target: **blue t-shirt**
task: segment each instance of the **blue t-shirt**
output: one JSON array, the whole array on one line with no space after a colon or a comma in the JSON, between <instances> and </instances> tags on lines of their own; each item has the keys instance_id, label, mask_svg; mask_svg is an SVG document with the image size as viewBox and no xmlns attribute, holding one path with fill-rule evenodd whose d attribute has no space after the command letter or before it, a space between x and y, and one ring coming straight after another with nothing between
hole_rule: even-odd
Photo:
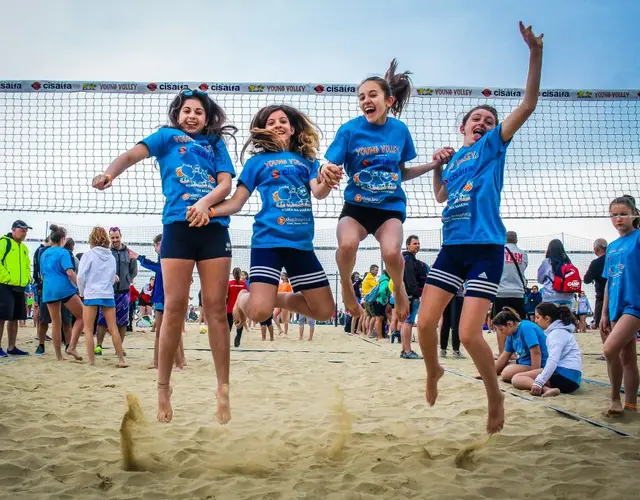
<instances>
[{"instance_id":1,"label":"blue t-shirt","mask_svg":"<svg viewBox=\"0 0 640 500\"><path fill-rule=\"evenodd\" d=\"M510 142L503 143L500 133L501 123L495 128L489 131L471 146L460 148L443 171L442 178L448 194L447 204L442 214L443 230L443 244L491 244L504 245L506 241L506 230L500 216L501 195L506 154L506 150Z\"/></svg>"},{"instance_id":2,"label":"blue t-shirt","mask_svg":"<svg viewBox=\"0 0 640 500\"><path fill-rule=\"evenodd\" d=\"M630 233L615 240L608 245L603 275L608 281L608 294L609 298L608 309L610 321L617 321L624 313L640 318L640 230L635 230Z\"/></svg>"},{"instance_id":3,"label":"blue t-shirt","mask_svg":"<svg viewBox=\"0 0 640 500\"><path fill-rule=\"evenodd\" d=\"M416 153L411 135L407 127L402 121L389 117L384 125L370 124L363 115L349 121L341 126L325 155L326 160L337 165L343 165L349 178L345 192L345 202L356 205L406 213L406 196L401 186L402 178L400 165L416 158Z\"/></svg>"},{"instance_id":4,"label":"blue t-shirt","mask_svg":"<svg viewBox=\"0 0 640 500\"><path fill-rule=\"evenodd\" d=\"M40 261L40 271L43 278L43 303L54 302L71 296L77 292L77 288L66 273L68 269L74 270L74 264L70 252L62 247L52 246L47 251L42 254Z\"/></svg>"},{"instance_id":5,"label":"blue t-shirt","mask_svg":"<svg viewBox=\"0 0 640 500\"><path fill-rule=\"evenodd\" d=\"M213 148L206 136L199 135L193 137L177 128L163 127L140 142L147 146L150 156L156 157L160 168L163 193L166 199L162 220L163 224L186 221L187 207L193 205L217 186L217 175L225 171L235 178L235 171L223 139L218 139ZM219 224L225 227L229 225L230 217L211 217L210 222ZM208 137L214 142L215 138Z\"/></svg>"},{"instance_id":6,"label":"blue t-shirt","mask_svg":"<svg viewBox=\"0 0 640 500\"><path fill-rule=\"evenodd\" d=\"M295 153L294 152L267 152L254 155L246 162L238 179L251 193L257 189L262 199L262 208L255 217L251 244L251 248L266 248L287 247L306 251L313 250L314 222L312 210L310 184L311 179L317 178L319 165L317 160L312 162Z\"/></svg>"},{"instance_id":7,"label":"blue t-shirt","mask_svg":"<svg viewBox=\"0 0 640 500\"><path fill-rule=\"evenodd\" d=\"M510 352L514 352L519 355L518 364L527 365L531 365L531 357L530 350L532 347L539 346L541 353L541 367L544 368L548 357L548 351L546 341L546 337L544 331L534 323L528 320L522 320L516 332L506 338L505 351Z\"/></svg>"}]
</instances>

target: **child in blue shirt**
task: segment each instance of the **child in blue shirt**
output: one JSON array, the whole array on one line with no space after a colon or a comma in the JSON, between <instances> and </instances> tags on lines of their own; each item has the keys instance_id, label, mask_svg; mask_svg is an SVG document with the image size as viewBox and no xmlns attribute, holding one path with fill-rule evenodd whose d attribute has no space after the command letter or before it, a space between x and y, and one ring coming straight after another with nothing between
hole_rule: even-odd
<instances>
[{"instance_id":1,"label":"child in blue shirt","mask_svg":"<svg viewBox=\"0 0 640 500\"><path fill-rule=\"evenodd\" d=\"M74 270L74 264L70 252L64 248L66 241L66 229L56 225L50 225L51 232L50 236L51 246L42 256L40 262L40 271L43 281L43 293L42 302L48 309L51 317L52 331L52 339L57 360L62 361L66 360L62 354L61 343L61 305L64 304L72 313L76 319L72 329L71 340L65 352L71 355L77 360L82 360L76 349L79 338L84 326L82 318L83 314L82 302L77 293L77 276Z\"/></svg>"},{"instance_id":2,"label":"child in blue shirt","mask_svg":"<svg viewBox=\"0 0 640 500\"><path fill-rule=\"evenodd\" d=\"M507 337L504 350L495 362L495 373L500 376L502 381L511 383L513 377L519 373L531 372L545 367L548 356L546 337L544 331L536 324L528 320L523 320L514 309L506 307L493 318L493 325L497 332ZM509 364L511 357L516 352L518 356L516 363Z\"/></svg>"},{"instance_id":3,"label":"child in blue shirt","mask_svg":"<svg viewBox=\"0 0 640 500\"><path fill-rule=\"evenodd\" d=\"M104 173L93 178L93 187L102 190L110 187L115 179L131 166L149 157L155 157L159 166L163 194L166 200L163 212L163 237L161 249L163 276L172 286L165 290L164 315L160 335L158 359L158 406L157 419L161 422L171 422L173 414L170 399L170 381L173 363L180 341L189 298L189 291L194 265L197 265L202 284L204 310L207 316L208 331L218 384L217 392L218 404L216 416L219 423L226 424L231 418L229 399L229 382L230 348L224 299L231 265L231 245L228 231L229 217L209 217L208 208L225 199L231 193L231 180L236 174L223 139L225 135L232 136L237 129L226 124L226 115L207 93L188 89L180 92L172 101L169 108L169 126L162 127L114 160Z\"/></svg>"},{"instance_id":4,"label":"child in blue shirt","mask_svg":"<svg viewBox=\"0 0 640 500\"><path fill-rule=\"evenodd\" d=\"M482 335L482 327L488 310L497 293L503 269L506 231L500 217L500 205L506 150L512 138L533 112L537 104L540 84L542 59L542 35L536 37L529 27L525 27L520 21L520 32L530 51L528 78L522 103L500 124L496 109L487 105L476 106L464 116L460 130L464 138L463 146L457 153L447 147L435 152L433 159L448 165L445 169L435 168L433 184L436 201L447 203L442 215L443 225L443 246L429 274L418 318L419 342L427 369L426 396L429 406L434 404L438 395L437 384L444 372L438 361L438 324L445 308L460 287L466 283L466 294L460 322L460 339L474 362L485 385L488 401L487 432L492 433L500 431L504 424L504 397L499 388L492 352Z\"/></svg>"},{"instance_id":5,"label":"child in blue shirt","mask_svg":"<svg viewBox=\"0 0 640 500\"><path fill-rule=\"evenodd\" d=\"M405 123L388 115L399 116L407 102L411 92L411 83L408 72L396 74L397 64L394 58L384 77L369 77L358 86L358 101L363 114L342 125L337 132L325 155L328 164L323 166L322 173L333 182L339 180L331 175L335 166L344 166L348 176L348 181L344 193L345 201L337 228L338 246L336 258L340 273L342 294L346 311L353 317L363 316L364 312L355 295L351 278L359 243L371 233L378 240L385 265L392 281L397 284L395 309L398 320L404 322L409 315L409 300L403 281L404 260L401 253L403 238L402 225L406 217L406 198L401 183L418 177L441 165L440 159L427 164L408 168L406 164L417 156L411 135Z\"/></svg>"},{"instance_id":6,"label":"child in blue shirt","mask_svg":"<svg viewBox=\"0 0 640 500\"><path fill-rule=\"evenodd\" d=\"M611 220L620 237L608 246L606 254L603 278L607 279L601 320L599 326L604 339L604 356L607 362L611 386L610 393L610 406L605 415L612 417L620 417L624 410L637 411L637 395L639 383L639 375L636 351L636 337L640 327L640 230L640 215L634 198L627 194L612 201L609 208ZM625 383L625 405L621 401L620 390L623 379Z\"/></svg>"},{"instance_id":7,"label":"child in blue shirt","mask_svg":"<svg viewBox=\"0 0 640 500\"><path fill-rule=\"evenodd\" d=\"M250 147L254 154L245 164L238 180L238 186L232 198L213 207L209 215L219 217L239 212L256 189L261 196L262 208L255 218L251 245L250 271L251 291L240 291L233 311L236 326L244 325L246 318L256 322L263 322L272 316L275 307L292 311L317 320L331 319L335 305L327 277L313 249L314 223L310 194L319 199L325 199L333 185L319 180L317 155L319 136L313 124L306 115L289 105L272 105L261 109L253 118L250 128L250 137L244 147L242 154ZM282 267L285 267L294 293L279 293L278 288ZM339 168L326 167L339 177Z\"/></svg>"}]
</instances>

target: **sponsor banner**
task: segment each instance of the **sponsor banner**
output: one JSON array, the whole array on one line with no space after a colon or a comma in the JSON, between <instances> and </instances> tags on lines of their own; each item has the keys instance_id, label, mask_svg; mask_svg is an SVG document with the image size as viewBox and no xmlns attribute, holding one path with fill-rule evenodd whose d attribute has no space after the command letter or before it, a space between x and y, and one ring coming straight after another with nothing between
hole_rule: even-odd
<instances>
[{"instance_id":1,"label":"sponsor banner","mask_svg":"<svg viewBox=\"0 0 640 500\"><path fill-rule=\"evenodd\" d=\"M190 89L215 94L286 94L355 96L357 92L357 84L299 83L261 83L257 82L245 83L223 82L134 82L118 81L114 82L86 81L64 81L34 80L18 81L6 80L0 82L0 93L23 92L47 93L52 92L75 92L98 93L102 92L152 94L159 93L174 94L186 89ZM478 88L467 87L416 86L412 90L413 95L420 98L473 98L493 100L498 99L523 99L524 89L493 87ZM640 100L640 89L601 90L595 89L542 89L539 94L540 100Z\"/></svg>"}]
</instances>

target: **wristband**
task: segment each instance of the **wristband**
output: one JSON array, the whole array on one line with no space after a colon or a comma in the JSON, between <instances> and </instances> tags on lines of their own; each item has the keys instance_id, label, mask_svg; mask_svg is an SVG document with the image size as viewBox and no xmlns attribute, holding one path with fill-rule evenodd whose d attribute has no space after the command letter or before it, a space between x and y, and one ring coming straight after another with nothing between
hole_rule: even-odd
<instances>
[{"instance_id":1,"label":"wristband","mask_svg":"<svg viewBox=\"0 0 640 500\"><path fill-rule=\"evenodd\" d=\"M215 216L215 212L214 208L210 208L209 210L209 214L210 218L214 218L216 215Z\"/></svg>"},{"instance_id":2,"label":"wristband","mask_svg":"<svg viewBox=\"0 0 640 500\"><path fill-rule=\"evenodd\" d=\"M108 179L111 183L113 180L113 175L104 173L103 175L108 178Z\"/></svg>"}]
</instances>

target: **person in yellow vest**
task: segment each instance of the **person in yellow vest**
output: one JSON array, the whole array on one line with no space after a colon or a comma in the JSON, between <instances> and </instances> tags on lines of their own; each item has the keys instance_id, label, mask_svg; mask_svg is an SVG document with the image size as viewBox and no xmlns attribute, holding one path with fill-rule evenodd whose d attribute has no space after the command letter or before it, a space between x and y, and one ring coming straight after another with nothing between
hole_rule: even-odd
<instances>
[{"instance_id":1,"label":"person in yellow vest","mask_svg":"<svg viewBox=\"0 0 640 500\"><path fill-rule=\"evenodd\" d=\"M364 280L363 278L362 286L363 308L365 312L365 317L361 328L365 335L371 335L375 325L375 321L372 321L373 313L372 305L374 300L367 302L367 296L378 284L376 277L379 271L379 265L371 264L369 273L366 273Z\"/></svg>"},{"instance_id":2,"label":"person in yellow vest","mask_svg":"<svg viewBox=\"0 0 640 500\"><path fill-rule=\"evenodd\" d=\"M12 225L11 232L0 238L0 357L5 357L9 355L20 356L28 355L28 353L17 348L16 344L19 320L26 320L27 316L25 294L25 288L30 282L31 278L29 252L27 245L23 243L26 238L28 229L33 229L23 221L17 220ZM7 323L8 337L8 348L5 353L1 345L5 323Z\"/></svg>"}]
</instances>

